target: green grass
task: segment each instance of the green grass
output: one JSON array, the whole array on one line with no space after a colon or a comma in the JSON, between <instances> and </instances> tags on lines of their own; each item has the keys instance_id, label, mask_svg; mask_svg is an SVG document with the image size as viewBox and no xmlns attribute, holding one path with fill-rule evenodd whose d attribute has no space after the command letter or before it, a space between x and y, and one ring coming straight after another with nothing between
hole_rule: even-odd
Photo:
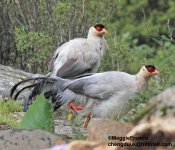
<instances>
[{"instance_id":1,"label":"green grass","mask_svg":"<svg viewBox=\"0 0 175 150\"><path fill-rule=\"evenodd\" d=\"M20 116L18 116L17 112L22 112L22 102L16 101L14 101L10 99L6 100L7 101L0 100L0 125L5 124L9 125L11 128L15 128L18 127L18 121Z\"/></svg>"}]
</instances>

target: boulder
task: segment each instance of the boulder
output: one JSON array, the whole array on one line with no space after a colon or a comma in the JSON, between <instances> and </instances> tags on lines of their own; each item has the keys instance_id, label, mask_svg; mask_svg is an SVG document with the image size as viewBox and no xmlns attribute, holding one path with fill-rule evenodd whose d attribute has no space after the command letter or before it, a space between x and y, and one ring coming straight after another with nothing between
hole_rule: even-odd
<instances>
[{"instance_id":1,"label":"boulder","mask_svg":"<svg viewBox=\"0 0 175 150\"><path fill-rule=\"evenodd\" d=\"M98 119L95 118L91 120L90 126L88 130L88 140L93 141L103 142L108 143L111 141L113 141L112 136L119 138L122 137L126 136L129 131L134 127L132 124L128 123L124 123L116 121L106 119L102 119L98 118Z\"/></svg>"},{"instance_id":2,"label":"boulder","mask_svg":"<svg viewBox=\"0 0 175 150\"><path fill-rule=\"evenodd\" d=\"M167 89L161 93L157 96L149 100L147 110L150 110L148 111L144 111L146 112L138 122L136 126L126 135L129 137L143 137L147 139L143 140L137 140L131 139L132 140L123 141L131 144L136 143L149 144L149 146L136 146L120 147L116 150L148 150L146 149L153 150L170 150L174 149L173 145L175 145L175 86L174 86ZM160 146L160 145L164 145L165 146Z\"/></svg>"},{"instance_id":3,"label":"boulder","mask_svg":"<svg viewBox=\"0 0 175 150\"><path fill-rule=\"evenodd\" d=\"M16 129L12 129L10 130L1 130L0 133L0 149L5 150L38 150L52 147L60 138L58 136L48 132L44 131L37 129L39 130L33 130L29 131L29 130Z\"/></svg>"},{"instance_id":4,"label":"boulder","mask_svg":"<svg viewBox=\"0 0 175 150\"><path fill-rule=\"evenodd\" d=\"M44 76L39 74L34 74L23 71L16 69L13 68L9 66L6 66L0 65L0 80L1 78L0 83L0 99L1 99L5 97L9 97L10 91L13 86L18 82L31 77L37 77ZM26 92L22 92L22 93L19 97L19 98L23 98L29 91L29 90L24 91Z\"/></svg>"}]
</instances>

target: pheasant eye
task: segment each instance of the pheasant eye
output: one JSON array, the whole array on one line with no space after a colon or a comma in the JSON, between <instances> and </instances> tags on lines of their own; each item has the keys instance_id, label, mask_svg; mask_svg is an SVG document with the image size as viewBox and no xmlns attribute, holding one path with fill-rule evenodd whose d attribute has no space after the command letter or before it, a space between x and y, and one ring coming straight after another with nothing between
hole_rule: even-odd
<instances>
[{"instance_id":1,"label":"pheasant eye","mask_svg":"<svg viewBox=\"0 0 175 150\"><path fill-rule=\"evenodd\" d=\"M94 28L98 31L102 31L103 28L99 26L97 26Z\"/></svg>"},{"instance_id":2,"label":"pheasant eye","mask_svg":"<svg viewBox=\"0 0 175 150\"><path fill-rule=\"evenodd\" d=\"M151 73L155 71L155 67L150 65L149 65L147 67L146 65L146 69L149 70L147 71Z\"/></svg>"}]
</instances>

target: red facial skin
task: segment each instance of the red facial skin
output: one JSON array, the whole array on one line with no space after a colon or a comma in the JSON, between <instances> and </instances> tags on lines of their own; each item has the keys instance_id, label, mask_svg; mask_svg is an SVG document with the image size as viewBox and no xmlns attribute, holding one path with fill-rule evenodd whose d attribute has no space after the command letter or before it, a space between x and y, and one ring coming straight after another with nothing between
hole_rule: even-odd
<instances>
[{"instance_id":1,"label":"red facial skin","mask_svg":"<svg viewBox=\"0 0 175 150\"><path fill-rule=\"evenodd\" d=\"M98 31L102 31L104 29L102 27L98 26L94 28Z\"/></svg>"},{"instance_id":2,"label":"red facial skin","mask_svg":"<svg viewBox=\"0 0 175 150\"><path fill-rule=\"evenodd\" d=\"M149 65L147 66L146 67L147 71L154 75L155 74L159 76L160 76L160 72L153 66Z\"/></svg>"},{"instance_id":3,"label":"red facial skin","mask_svg":"<svg viewBox=\"0 0 175 150\"><path fill-rule=\"evenodd\" d=\"M107 30L106 29L99 26L96 26L95 29L101 33L107 33Z\"/></svg>"},{"instance_id":4,"label":"red facial skin","mask_svg":"<svg viewBox=\"0 0 175 150\"><path fill-rule=\"evenodd\" d=\"M147 70L151 73L155 71L155 68L151 67L146 67Z\"/></svg>"}]
</instances>

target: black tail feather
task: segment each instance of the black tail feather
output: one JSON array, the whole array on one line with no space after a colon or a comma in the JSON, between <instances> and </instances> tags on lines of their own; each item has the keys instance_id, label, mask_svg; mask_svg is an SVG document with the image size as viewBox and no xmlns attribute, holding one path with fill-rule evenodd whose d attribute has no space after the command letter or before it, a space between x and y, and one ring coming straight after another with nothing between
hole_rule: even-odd
<instances>
[{"instance_id":1,"label":"black tail feather","mask_svg":"<svg viewBox=\"0 0 175 150\"><path fill-rule=\"evenodd\" d=\"M63 105L59 104L57 104L53 107L53 111L55 111L61 107Z\"/></svg>"},{"instance_id":2,"label":"black tail feather","mask_svg":"<svg viewBox=\"0 0 175 150\"><path fill-rule=\"evenodd\" d=\"M45 90L47 89L47 85L55 84L53 83L57 80L53 78L49 78L45 77L43 78L38 78L41 80L37 83L34 84L36 85L33 84L34 89L32 90L26 98L25 100L24 107L23 111L26 112L28 108L28 104L29 105L31 104L34 99L35 101L36 96L40 95L44 89ZM50 91L45 91L44 94L47 99L49 99L51 97L56 97L54 96L53 95L53 94L56 95L56 93L52 93L55 91L52 91L48 92ZM45 88L46 86L46 89Z\"/></svg>"},{"instance_id":3,"label":"black tail feather","mask_svg":"<svg viewBox=\"0 0 175 150\"><path fill-rule=\"evenodd\" d=\"M64 103L62 101L58 101L59 97L57 92L55 91L46 91L44 94L45 98L47 99L51 99L52 104L54 104L53 109L53 111L55 111L61 107Z\"/></svg>"},{"instance_id":4,"label":"black tail feather","mask_svg":"<svg viewBox=\"0 0 175 150\"><path fill-rule=\"evenodd\" d=\"M16 93L14 97L14 100L16 100L19 95L22 91L26 89L31 88L37 85L39 83L36 83L28 86L26 86Z\"/></svg>"},{"instance_id":5,"label":"black tail feather","mask_svg":"<svg viewBox=\"0 0 175 150\"><path fill-rule=\"evenodd\" d=\"M42 90L44 93L44 95L46 99L51 99L51 100L54 105L54 111L58 109L59 107L63 105L63 103L58 101L59 97L59 95L57 95L58 90L54 90L55 88L57 89L57 87L52 86L58 80L55 78L42 77L38 77L36 78L32 78L19 82L12 87L10 95L11 97L14 96L15 101L22 91L23 91L30 88L34 88L32 90L27 96L25 100L24 107L24 111L27 111L28 107L36 97L37 95L41 94ZM31 84L24 87L14 94L19 85L29 82L29 81L32 81L32 83L30 82ZM51 89L50 88L51 85Z\"/></svg>"},{"instance_id":6,"label":"black tail feather","mask_svg":"<svg viewBox=\"0 0 175 150\"><path fill-rule=\"evenodd\" d=\"M42 80L37 83L36 83L32 85L31 86L31 87L35 87L34 88L29 94L26 98L25 101L24 105L24 109L23 109L25 113L27 111L28 107L29 104L33 102L32 101L36 98L37 95L41 94L43 85L44 83L44 79L42 79ZM27 87L26 88L30 87L29 86Z\"/></svg>"},{"instance_id":7,"label":"black tail feather","mask_svg":"<svg viewBox=\"0 0 175 150\"><path fill-rule=\"evenodd\" d=\"M45 80L49 78L45 77L37 77L35 78L30 78L26 80L21 81L14 85L11 89L10 93L10 97L13 97L13 95L19 85L26 83L30 81L33 81L33 83L37 81L40 82L41 80ZM27 85L25 89L27 89L27 87L30 88L31 86L28 87ZM22 89L21 93L23 91ZM18 96L20 93L19 91L19 93ZM15 97L17 97L16 95Z\"/></svg>"},{"instance_id":8,"label":"black tail feather","mask_svg":"<svg viewBox=\"0 0 175 150\"><path fill-rule=\"evenodd\" d=\"M32 80L32 78L30 79L24 80L19 82L12 87L10 93L10 97L12 97L15 91L20 84L25 83Z\"/></svg>"}]
</instances>

